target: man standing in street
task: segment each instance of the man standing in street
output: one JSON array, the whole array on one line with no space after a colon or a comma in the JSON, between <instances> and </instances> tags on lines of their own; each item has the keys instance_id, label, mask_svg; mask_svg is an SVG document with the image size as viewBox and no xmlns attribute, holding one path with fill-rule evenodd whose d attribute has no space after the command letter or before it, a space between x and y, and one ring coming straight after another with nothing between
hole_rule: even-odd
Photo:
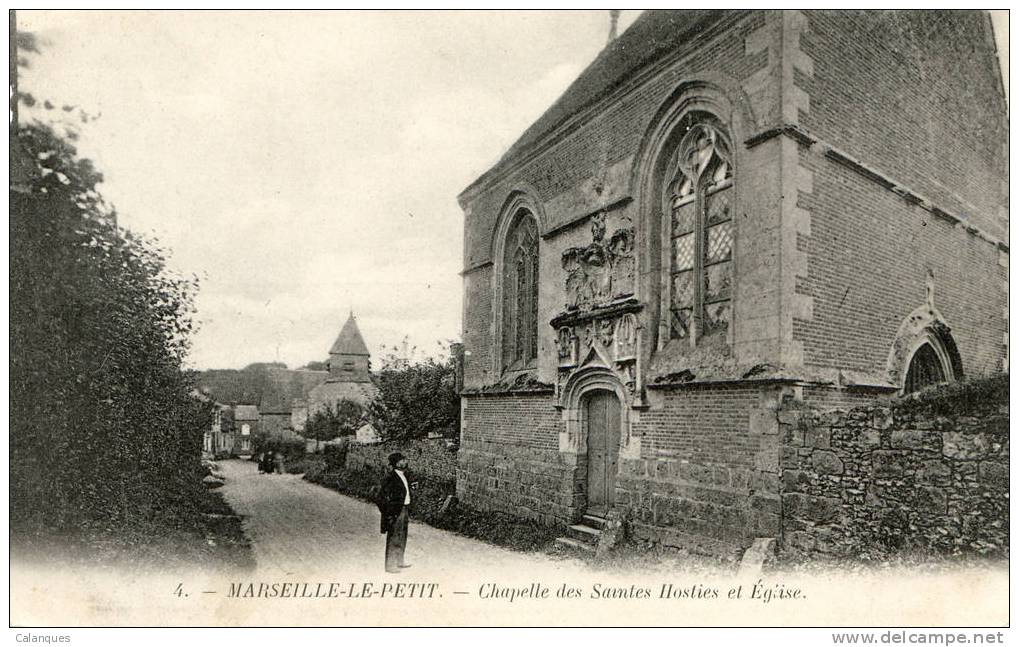
<instances>
[{"instance_id":1,"label":"man standing in street","mask_svg":"<svg viewBox=\"0 0 1019 647\"><path fill-rule=\"evenodd\" d=\"M406 545L409 517L410 495L410 487L405 474L408 463L405 457L399 452L393 452L388 458L390 470L381 482L378 504L381 515L381 532L386 534L385 568L387 572L393 573L410 566L404 563L404 553Z\"/></svg>"}]
</instances>

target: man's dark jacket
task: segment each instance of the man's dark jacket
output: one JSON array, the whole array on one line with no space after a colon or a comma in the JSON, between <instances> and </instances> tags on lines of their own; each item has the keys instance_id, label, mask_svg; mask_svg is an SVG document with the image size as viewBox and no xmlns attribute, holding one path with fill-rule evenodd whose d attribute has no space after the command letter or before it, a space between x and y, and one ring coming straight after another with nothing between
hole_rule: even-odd
<instances>
[{"instance_id":1,"label":"man's dark jacket","mask_svg":"<svg viewBox=\"0 0 1019 647\"><path fill-rule=\"evenodd\" d=\"M391 527L402 508L406 499L407 491L400 477L395 470L390 470L383 479L381 484L377 503L381 516L380 532L385 534Z\"/></svg>"}]
</instances>

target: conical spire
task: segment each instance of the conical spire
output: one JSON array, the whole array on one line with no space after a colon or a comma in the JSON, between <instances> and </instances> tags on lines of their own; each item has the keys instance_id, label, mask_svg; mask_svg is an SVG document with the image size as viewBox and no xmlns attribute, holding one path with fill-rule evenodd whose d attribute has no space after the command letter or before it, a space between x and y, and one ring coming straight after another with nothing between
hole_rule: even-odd
<instances>
[{"instance_id":1,"label":"conical spire","mask_svg":"<svg viewBox=\"0 0 1019 647\"><path fill-rule=\"evenodd\" d=\"M352 310L339 335L329 351L331 355L354 355L369 356L370 354L357 325Z\"/></svg>"}]
</instances>

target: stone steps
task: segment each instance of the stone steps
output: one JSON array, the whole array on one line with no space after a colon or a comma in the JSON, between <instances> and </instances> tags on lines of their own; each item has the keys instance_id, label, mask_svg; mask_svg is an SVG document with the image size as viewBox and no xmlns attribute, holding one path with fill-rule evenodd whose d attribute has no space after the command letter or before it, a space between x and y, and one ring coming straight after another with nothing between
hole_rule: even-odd
<instances>
[{"instance_id":1,"label":"stone steps","mask_svg":"<svg viewBox=\"0 0 1019 647\"><path fill-rule=\"evenodd\" d=\"M554 544L556 549L572 552L587 556L593 556L597 546L588 543L572 539L568 537L560 537L555 540Z\"/></svg>"},{"instance_id":2,"label":"stone steps","mask_svg":"<svg viewBox=\"0 0 1019 647\"><path fill-rule=\"evenodd\" d=\"M568 526L566 536L557 538L554 543L557 549L564 550L586 556L593 556L597 549L606 520L598 516L585 514L580 523Z\"/></svg>"}]
</instances>

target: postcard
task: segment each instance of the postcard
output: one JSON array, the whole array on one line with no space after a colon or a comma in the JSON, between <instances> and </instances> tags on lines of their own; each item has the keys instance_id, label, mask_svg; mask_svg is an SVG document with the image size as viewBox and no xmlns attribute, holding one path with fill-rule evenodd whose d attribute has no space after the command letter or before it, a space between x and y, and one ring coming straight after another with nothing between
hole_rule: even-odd
<instances>
[{"instance_id":1,"label":"postcard","mask_svg":"<svg viewBox=\"0 0 1019 647\"><path fill-rule=\"evenodd\" d=\"M1001 642L1009 620L1008 14L998 10L573 10L569 11L15 11L11 13L10 240L10 624L21 642L52 642L59 627L857 627L870 633L831 633L833 642Z\"/></svg>"}]
</instances>

